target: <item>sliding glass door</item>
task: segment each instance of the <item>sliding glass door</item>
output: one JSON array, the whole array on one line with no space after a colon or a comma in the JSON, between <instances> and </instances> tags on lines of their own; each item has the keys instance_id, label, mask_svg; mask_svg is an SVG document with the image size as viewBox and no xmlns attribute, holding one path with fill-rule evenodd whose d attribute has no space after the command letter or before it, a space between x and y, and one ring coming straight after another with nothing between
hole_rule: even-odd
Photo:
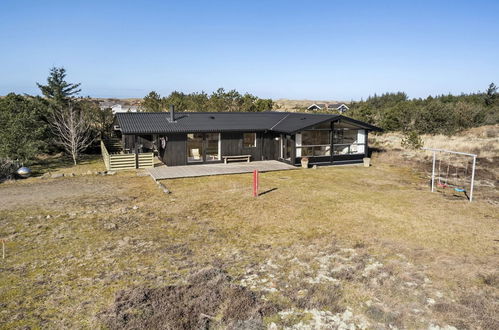
<instances>
[{"instance_id":1,"label":"sliding glass door","mask_svg":"<svg viewBox=\"0 0 499 330\"><path fill-rule=\"evenodd\" d=\"M187 159L188 163L194 163L203 162L203 134L201 133L190 133L192 134L187 134Z\"/></svg>"},{"instance_id":2,"label":"sliding glass door","mask_svg":"<svg viewBox=\"0 0 499 330\"><path fill-rule=\"evenodd\" d=\"M191 133L187 135L187 159L188 163L197 163L219 161L221 160L221 148L220 133Z\"/></svg>"},{"instance_id":3,"label":"sliding glass door","mask_svg":"<svg viewBox=\"0 0 499 330\"><path fill-rule=\"evenodd\" d=\"M293 145L293 141L292 141L290 136L282 135L281 134L280 141L280 150L281 148L280 154L280 158L286 160L291 161L291 153Z\"/></svg>"},{"instance_id":4,"label":"sliding glass door","mask_svg":"<svg viewBox=\"0 0 499 330\"><path fill-rule=\"evenodd\" d=\"M206 133L205 137L206 145L206 161L208 162L213 161L217 161L221 160L220 151L221 144L220 137L220 133Z\"/></svg>"}]
</instances>

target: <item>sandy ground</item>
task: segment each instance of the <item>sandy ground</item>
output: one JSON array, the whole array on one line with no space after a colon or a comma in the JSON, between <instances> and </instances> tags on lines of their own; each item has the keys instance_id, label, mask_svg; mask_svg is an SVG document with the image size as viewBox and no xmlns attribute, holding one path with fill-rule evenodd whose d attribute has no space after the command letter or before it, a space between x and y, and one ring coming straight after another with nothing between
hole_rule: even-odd
<instances>
[{"instance_id":1,"label":"sandy ground","mask_svg":"<svg viewBox=\"0 0 499 330\"><path fill-rule=\"evenodd\" d=\"M112 194L119 187L101 182L97 177L80 177L78 178L64 178L51 180L33 179L29 184L24 182L12 182L4 184L0 186L0 210L4 210L35 206L45 208L53 208L58 207L58 204L64 204L76 199L83 198L91 194L93 197L105 199L108 194Z\"/></svg>"},{"instance_id":2,"label":"sandy ground","mask_svg":"<svg viewBox=\"0 0 499 330\"><path fill-rule=\"evenodd\" d=\"M348 328L464 328L489 329L499 327L499 264L497 239L499 208L487 202L469 203L459 196L452 199L428 192L427 179L411 169L379 161L370 167L326 167L317 169L265 173L261 175L261 190L269 192L255 199L251 195L251 174L179 179L163 182L173 192L166 196L149 177L139 177L133 172L107 176L86 176L44 180L36 178L0 185L0 237L6 239L6 257L0 264L0 323L7 328L98 328L106 325L112 329L136 325L158 325L149 316L155 316L174 328L181 328L203 318L203 325L225 328L230 325L253 328L287 329ZM153 306L169 306L174 309L168 312Z\"/></svg>"}]
</instances>

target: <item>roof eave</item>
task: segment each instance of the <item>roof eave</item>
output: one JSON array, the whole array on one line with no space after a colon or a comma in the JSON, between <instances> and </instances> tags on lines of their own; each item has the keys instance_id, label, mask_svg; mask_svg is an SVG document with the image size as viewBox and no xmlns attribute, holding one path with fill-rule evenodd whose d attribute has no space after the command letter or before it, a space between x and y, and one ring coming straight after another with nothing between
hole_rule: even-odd
<instances>
[{"instance_id":1,"label":"roof eave","mask_svg":"<svg viewBox=\"0 0 499 330\"><path fill-rule=\"evenodd\" d=\"M319 125L325 122L330 121L336 120L339 115L330 115L330 117L321 121L305 126L295 130L286 132L286 134L293 134L303 130L306 130L317 125Z\"/></svg>"},{"instance_id":2,"label":"roof eave","mask_svg":"<svg viewBox=\"0 0 499 330\"><path fill-rule=\"evenodd\" d=\"M337 115L339 119L343 119L350 122L354 123L363 127L366 129L373 131L383 132L384 131L382 128L372 125L369 124L352 118L341 115Z\"/></svg>"}]
</instances>

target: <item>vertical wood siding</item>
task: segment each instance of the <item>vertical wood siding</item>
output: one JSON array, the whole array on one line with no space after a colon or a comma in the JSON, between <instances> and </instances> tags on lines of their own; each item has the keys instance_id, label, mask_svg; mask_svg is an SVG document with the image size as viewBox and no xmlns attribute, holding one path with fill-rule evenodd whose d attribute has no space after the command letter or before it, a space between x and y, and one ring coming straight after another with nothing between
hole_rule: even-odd
<instances>
[{"instance_id":1,"label":"vertical wood siding","mask_svg":"<svg viewBox=\"0 0 499 330\"><path fill-rule=\"evenodd\" d=\"M161 160L168 166L187 165L187 134L166 134L167 139L165 151L164 149L163 151L159 143L160 149L160 154Z\"/></svg>"}]
</instances>

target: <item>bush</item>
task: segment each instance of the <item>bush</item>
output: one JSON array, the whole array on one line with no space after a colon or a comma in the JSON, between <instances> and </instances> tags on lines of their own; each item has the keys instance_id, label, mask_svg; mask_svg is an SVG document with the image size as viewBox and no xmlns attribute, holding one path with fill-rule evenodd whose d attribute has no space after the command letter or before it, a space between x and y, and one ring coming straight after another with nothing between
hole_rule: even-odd
<instances>
[{"instance_id":1,"label":"bush","mask_svg":"<svg viewBox=\"0 0 499 330\"><path fill-rule=\"evenodd\" d=\"M19 166L19 164L15 161L8 159L1 159L0 157L0 182L10 179L12 179L15 175L15 173Z\"/></svg>"},{"instance_id":2,"label":"bush","mask_svg":"<svg viewBox=\"0 0 499 330\"><path fill-rule=\"evenodd\" d=\"M404 136L401 143L402 147L406 148L407 149L421 149L423 146L423 141L422 139L416 131L406 131L408 132L404 132Z\"/></svg>"},{"instance_id":3,"label":"bush","mask_svg":"<svg viewBox=\"0 0 499 330\"><path fill-rule=\"evenodd\" d=\"M42 115L45 110L44 106L38 99L11 93L0 99L0 158L7 159L17 159L26 163L33 159L36 155L43 151L46 145L44 139L47 135L48 129L48 124L43 120Z\"/></svg>"}]
</instances>

